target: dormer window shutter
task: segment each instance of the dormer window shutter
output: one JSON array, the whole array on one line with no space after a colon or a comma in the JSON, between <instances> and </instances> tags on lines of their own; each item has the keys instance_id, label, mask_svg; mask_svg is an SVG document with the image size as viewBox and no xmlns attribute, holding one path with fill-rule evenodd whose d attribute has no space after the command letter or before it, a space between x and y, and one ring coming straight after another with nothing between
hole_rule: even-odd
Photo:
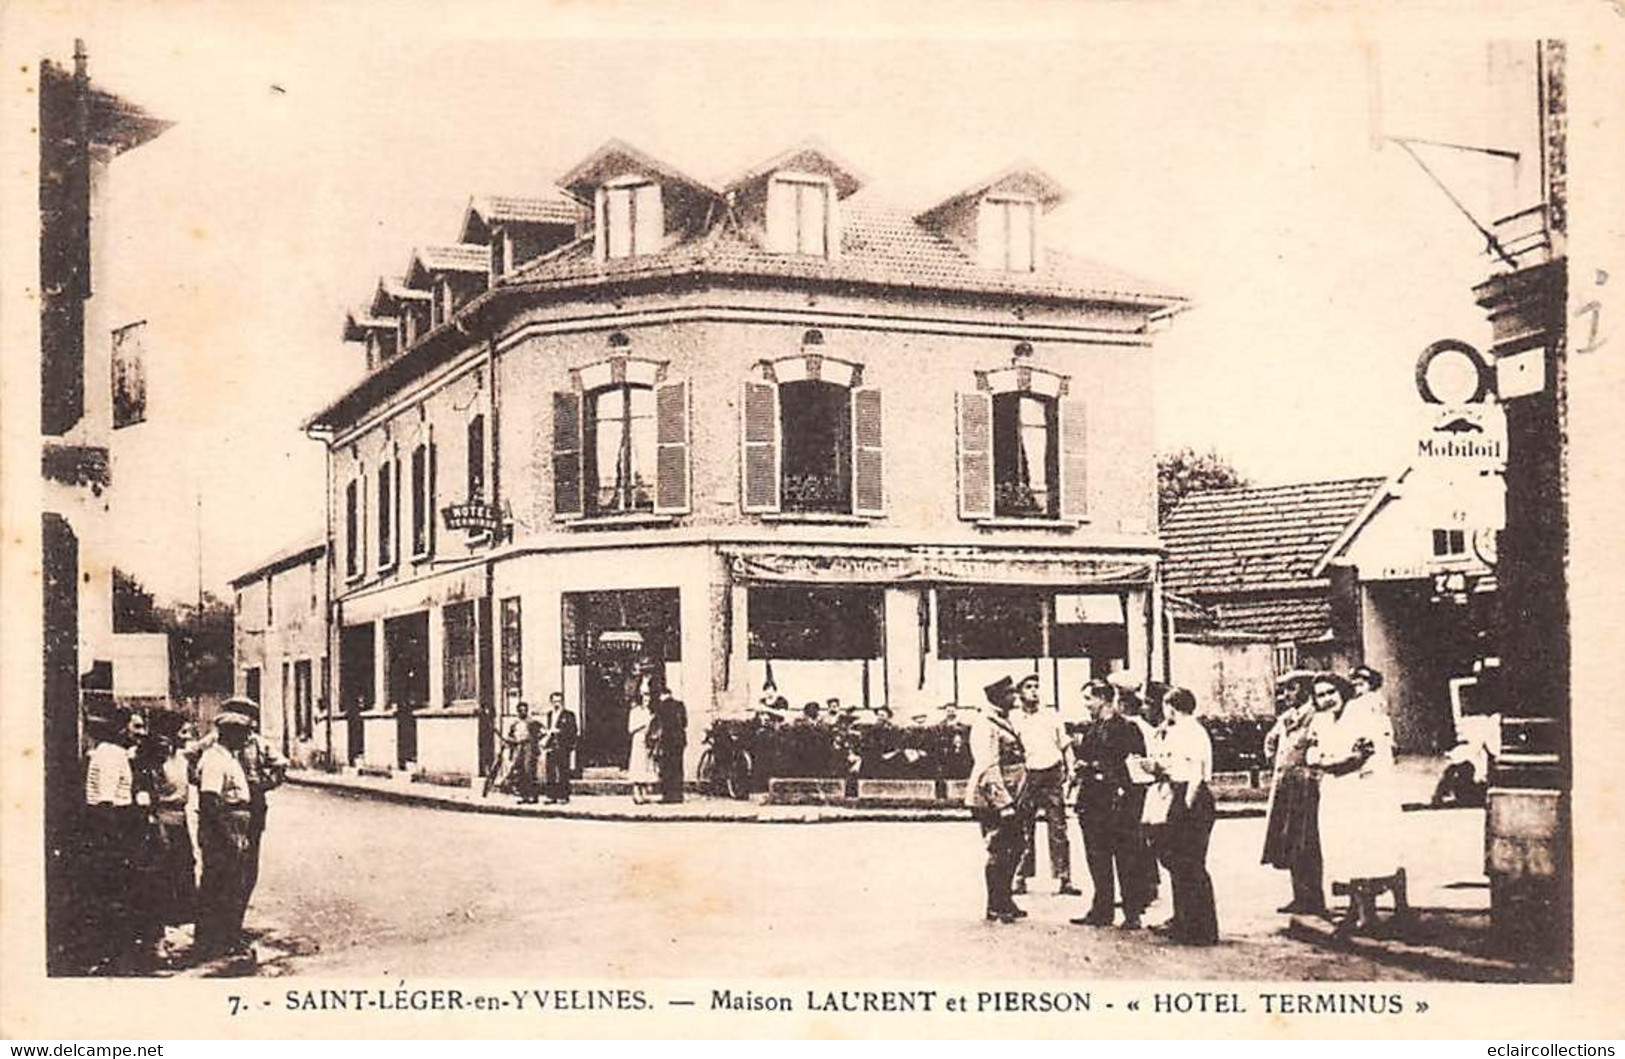
<instances>
[{"instance_id":1,"label":"dormer window shutter","mask_svg":"<svg viewBox=\"0 0 1625 1059\"><path fill-rule=\"evenodd\" d=\"M631 252L635 254L655 253L661 249L665 230L661 190L658 184L648 183L634 186L633 192L633 243Z\"/></svg>"},{"instance_id":2,"label":"dormer window shutter","mask_svg":"<svg viewBox=\"0 0 1625 1059\"><path fill-rule=\"evenodd\" d=\"M742 508L747 513L777 512L780 507L780 421L778 403L778 386L772 383L747 381L742 384L741 414L742 458Z\"/></svg>"},{"instance_id":3,"label":"dormer window shutter","mask_svg":"<svg viewBox=\"0 0 1625 1059\"><path fill-rule=\"evenodd\" d=\"M966 392L956 395L958 486L959 515L963 519L990 519L994 513L992 450L992 400L989 394L982 392Z\"/></svg>"},{"instance_id":4,"label":"dormer window shutter","mask_svg":"<svg viewBox=\"0 0 1625 1059\"><path fill-rule=\"evenodd\" d=\"M596 259L600 262L607 260L609 247L608 216L608 188L598 187L595 193L595 238L594 243Z\"/></svg>"},{"instance_id":5,"label":"dormer window shutter","mask_svg":"<svg viewBox=\"0 0 1625 1059\"><path fill-rule=\"evenodd\" d=\"M1003 269L1005 262L1003 217L999 202L985 198L979 204L977 218L977 244L979 264L986 269Z\"/></svg>"},{"instance_id":6,"label":"dormer window shutter","mask_svg":"<svg viewBox=\"0 0 1625 1059\"><path fill-rule=\"evenodd\" d=\"M797 205L794 185L784 180L775 179L769 182L767 198L767 241L769 250L778 253L793 253L796 249L796 213Z\"/></svg>"},{"instance_id":7,"label":"dormer window shutter","mask_svg":"<svg viewBox=\"0 0 1625 1059\"><path fill-rule=\"evenodd\" d=\"M1088 467L1087 421L1085 403L1081 397L1061 399L1059 411L1061 490L1061 514L1063 518L1077 520L1085 519L1089 514L1088 492L1089 488Z\"/></svg>"}]
</instances>

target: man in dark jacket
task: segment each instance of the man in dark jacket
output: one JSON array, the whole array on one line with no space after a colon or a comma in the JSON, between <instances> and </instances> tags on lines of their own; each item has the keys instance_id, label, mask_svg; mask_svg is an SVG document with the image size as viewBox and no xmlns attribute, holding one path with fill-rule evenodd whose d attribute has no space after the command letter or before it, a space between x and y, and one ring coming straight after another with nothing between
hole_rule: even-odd
<instances>
[{"instance_id":1,"label":"man in dark jacket","mask_svg":"<svg viewBox=\"0 0 1625 1059\"><path fill-rule=\"evenodd\" d=\"M579 736L579 727L574 713L567 708L562 694L554 691L549 698L549 711L545 723L542 745L544 775L543 794L548 803L567 803L571 796L571 776L572 762Z\"/></svg>"},{"instance_id":2,"label":"man in dark jacket","mask_svg":"<svg viewBox=\"0 0 1625 1059\"><path fill-rule=\"evenodd\" d=\"M1121 714L1114 687L1099 679L1085 687L1094 719L1084 730L1076 746L1077 810L1084 841L1086 859L1093 884L1093 897L1088 914L1070 921L1077 925L1112 926L1115 916L1117 877L1123 882L1124 929L1138 929L1147 898L1143 871L1130 846L1137 832L1143 803L1143 791L1128 774L1127 758L1146 754L1144 740L1137 725Z\"/></svg>"},{"instance_id":3,"label":"man in dark jacket","mask_svg":"<svg viewBox=\"0 0 1625 1059\"><path fill-rule=\"evenodd\" d=\"M674 697L669 687L658 681L652 687L654 701L650 740L656 755L663 803L679 803L683 801L683 783L684 761L687 739L687 716L685 704Z\"/></svg>"}]
</instances>

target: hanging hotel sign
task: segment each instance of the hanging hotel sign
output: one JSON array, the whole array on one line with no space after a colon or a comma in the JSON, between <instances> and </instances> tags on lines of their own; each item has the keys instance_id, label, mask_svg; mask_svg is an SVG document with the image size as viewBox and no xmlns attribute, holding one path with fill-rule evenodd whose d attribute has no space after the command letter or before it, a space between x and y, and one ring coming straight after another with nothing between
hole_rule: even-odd
<instances>
[{"instance_id":1,"label":"hanging hotel sign","mask_svg":"<svg viewBox=\"0 0 1625 1059\"><path fill-rule=\"evenodd\" d=\"M446 527L450 530L464 530L472 532L495 532L500 525L501 513L494 505L481 502L467 502L448 505L441 510Z\"/></svg>"},{"instance_id":2,"label":"hanging hotel sign","mask_svg":"<svg viewBox=\"0 0 1625 1059\"><path fill-rule=\"evenodd\" d=\"M734 578L741 581L864 584L943 583L1145 586L1152 580L1150 564L1064 557L1017 557L920 553L882 555L840 554L737 553L730 555L730 568Z\"/></svg>"}]
</instances>

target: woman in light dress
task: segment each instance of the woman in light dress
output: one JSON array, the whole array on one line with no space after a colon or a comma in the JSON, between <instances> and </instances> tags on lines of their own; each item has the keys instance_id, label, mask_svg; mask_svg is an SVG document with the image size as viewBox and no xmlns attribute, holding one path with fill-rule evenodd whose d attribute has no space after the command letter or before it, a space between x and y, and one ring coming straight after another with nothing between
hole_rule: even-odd
<instances>
[{"instance_id":1,"label":"woman in light dress","mask_svg":"<svg viewBox=\"0 0 1625 1059\"><path fill-rule=\"evenodd\" d=\"M641 682L634 693L627 724L630 741L627 769L634 801L641 804L649 800L650 788L658 782L657 767L648 741L649 729L653 716L649 699L647 682Z\"/></svg>"},{"instance_id":2,"label":"woman in light dress","mask_svg":"<svg viewBox=\"0 0 1625 1059\"><path fill-rule=\"evenodd\" d=\"M1395 786L1392 726L1383 697L1372 687L1374 672L1358 672L1367 691L1353 696L1358 689L1334 675L1316 676L1313 693L1320 713L1306 761L1321 775L1319 820L1325 879L1346 884L1351 901L1340 931L1369 929L1376 924L1376 894L1385 882L1399 877L1403 866L1398 837L1402 823L1401 806ZM1373 681L1380 688L1380 675Z\"/></svg>"}]
</instances>

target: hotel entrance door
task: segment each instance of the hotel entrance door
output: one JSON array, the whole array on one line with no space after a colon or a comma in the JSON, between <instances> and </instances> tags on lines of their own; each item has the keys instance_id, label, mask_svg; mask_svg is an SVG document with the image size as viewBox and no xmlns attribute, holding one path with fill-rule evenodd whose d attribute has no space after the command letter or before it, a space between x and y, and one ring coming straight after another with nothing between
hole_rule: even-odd
<instances>
[{"instance_id":1,"label":"hotel entrance door","mask_svg":"<svg viewBox=\"0 0 1625 1059\"><path fill-rule=\"evenodd\" d=\"M567 593L564 598L566 622L565 659L578 667L581 711L578 762L583 767L626 767L629 741L626 725L632 696L644 675L669 676L670 664L680 660L679 595L676 589Z\"/></svg>"}]
</instances>

